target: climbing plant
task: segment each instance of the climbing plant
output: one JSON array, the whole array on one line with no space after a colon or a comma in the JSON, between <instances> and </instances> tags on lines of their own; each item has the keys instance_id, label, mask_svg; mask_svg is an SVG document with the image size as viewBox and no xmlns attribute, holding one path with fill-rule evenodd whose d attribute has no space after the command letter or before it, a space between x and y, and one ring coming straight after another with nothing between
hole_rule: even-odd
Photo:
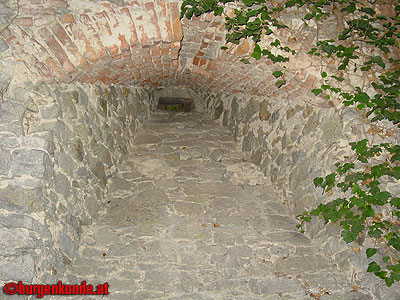
<instances>
[{"instance_id":1,"label":"climbing plant","mask_svg":"<svg viewBox=\"0 0 400 300\"><path fill-rule=\"evenodd\" d=\"M399 66L400 12L400 1L368 0L296 0L278 1L256 0L184 0L181 9L181 17L191 18L206 13L225 16L226 43L240 44L243 39L251 39L254 43L254 48L250 58L245 58L241 61L249 64L251 57L258 60L264 57L277 64L286 63L296 52L277 39L262 48L263 37L272 35L276 30L289 27L282 22L282 15L295 11L302 14L305 25L316 24L317 30L333 15L340 31L336 39L318 40L307 54L321 58L321 77L324 82L320 87L312 89L313 94L327 98L340 97L346 106L355 106L356 110L365 111L365 116L373 123L386 120L392 123L396 127L400 127L400 70ZM303 232L305 223L310 222L313 217L318 217L327 222L339 222L341 229L341 235L347 244L367 237L373 239L375 246L366 249L366 256L370 258L380 251L384 259L370 262L366 270L385 280L386 285L390 286L396 281L400 281L400 199L383 188L384 184L391 181L397 183L400 178L400 145L387 143L374 144L365 139L350 143L353 154L345 157L335 164L336 172L314 179L315 186L321 188L328 197L335 191L342 196L301 214L299 218L302 223L297 226ZM344 90L347 75L355 73L367 79L368 84ZM286 84L284 77L285 67L272 73L277 79L276 86L279 88ZM224 14L228 2L235 2L235 7L232 14ZM380 135L384 138L391 135L390 129L383 134L383 130L379 129ZM327 64L330 59L337 68L331 75L332 67ZM223 46L222 50L227 50L228 46Z\"/></svg>"}]
</instances>

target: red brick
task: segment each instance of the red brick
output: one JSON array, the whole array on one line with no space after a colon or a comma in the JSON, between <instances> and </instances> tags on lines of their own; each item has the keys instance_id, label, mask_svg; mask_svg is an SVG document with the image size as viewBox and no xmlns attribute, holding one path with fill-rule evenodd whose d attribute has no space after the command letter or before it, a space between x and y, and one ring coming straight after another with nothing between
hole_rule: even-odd
<instances>
[{"instance_id":1,"label":"red brick","mask_svg":"<svg viewBox=\"0 0 400 300\"><path fill-rule=\"evenodd\" d=\"M62 66L67 72L71 72L74 68L73 64L71 62L68 58L65 52L59 44L55 39L45 27L43 27L43 28L39 30L39 33L55 56Z\"/></svg>"},{"instance_id":2,"label":"red brick","mask_svg":"<svg viewBox=\"0 0 400 300\"><path fill-rule=\"evenodd\" d=\"M162 56L167 55L169 54L169 48L162 48L161 51L161 55L164 55Z\"/></svg>"},{"instance_id":3,"label":"red brick","mask_svg":"<svg viewBox=\"0 0 400 300\"><path fill-rule=\"evenodd\" d=\"M52 28L52 30L53 32L63 45L66 45L71 43L72 42L70 38L67 33L66 33L64 29L60 24L56 23Z\"/></svg>"},{"instance_id":4,"label":"red brick","mask_svg":"<svg viewBox=\"0 0 400 300\"><path fill-rule=\"evenodd\" d=\"M11 41L17 38L16 37L16 36L12 34L12 32L8 29L10 28L5 28L0 34L1 34L9 45L11 45Z\"/></svg>"},{"instance_id":5,"label":"red brick","mask_svg":"<svg viewBox=\"0 0 400 300\"><path fill-rule=\"evenodd\" d=\"M104 11L100 13L96 13L93 17L98 29L98 31L103 32L105 28L109 36L112 36L112 33L111 28L107 20L109 18L108 14Z\"/></svg>"},{"instance_id":6,"label":"red brick","mask_svg":"<svg viewBox=\"0 0 400 300\"><path fill-rule=\"evenodd\" d=\"M79 51L75 43L73 42L64 29L60 24L56 23L52 28L52 30L56 36L66 48L68 51L74 55L78 62L78 66L81 68L85 68L89 67L84 57Z\"/></svg>"},{"instance_id":7,"label":"red brick","mask_svg":"<svg viewBox=\"0 0 400 300\"><path fill-rule=\"evenodd\" d=\"M141 34L140 41L140 42L142 46L151 45L152 43L143 26L144 25L139 25L139 30Z\"/></svg>"},{"instance_id":8,"label":"red brick","mask_svg":"<svg viewBox=\"0 0 400 300\"><path fill-rule=\"evenodd\" d=\"M154 37L154 41L156 42L160 42L162 39L160 29L158 22L158 17L154 8L154 3L152 2L148 2L146 3L145 4L146 10L152 12L150 13L152 14L151 21L155 27L156 31L156 36Z\"/></svg>"},{"instance_id":9,"label":"red brick","mask_svg":"<svg viewBox=\"0 0 400 300\"><path fill-rule=\"evenodd\" d=\"M119 51L119 47L117 45L113 45L108 48L111 54L114 55L118 54Z\"/></svg>"},{"instance_id":10,"label":"red brick","mask_svg":"<svg viewBox=\"0 0 400 300\"><path fill-rule=\"evenodd\" d=\"M66 15L61 15L59 18L60 22L65 23L75 23L75 19L73 15L71 14L64 14Z\"/></svg>"},{"instance_id":11,"label":"red brick","mask_svg":"<svg viewBox=\"0 0 400 300\"><path fill-rule=\"evenodd\" d=\"M236 49L234 53L235 55L240 56L244 55L248 53L250 49L249 41L248 40L244 40Z\"/></svg>"},{"instance_id":12,"label":"red brick","mask_svg":"<svg viewBox=\"0 0 400 300\"><path fill-rule=\"evenodd\" d=\"M45 62L48 68L53 72L57 79L60 79L66 76L66 74L53 59L49 58L45 60Z\"/></svg>"},{"instance_id":13,"label":"red brick","mask_svg":"<svg viewBox=\"0 0 400 300\"><path fill-rule=\"evenodd\" d=\"M30 17L18 17L20 18L15 18L13 21L13 23L18 25L21 26L25 27L29 27L33 26L33 19Z\"/></svg>"},{"instance_id":14,"label":"red brick","mask_svg":"<svg viewBox=\"0 0 400 300\"><path fill-rule=\"evenodd\" d=\"M127 51L131 48L130 47L127 41L126 40L125 35L123 35L119 34L118 37L119 41L120 39L121 45L120 47L122 52Z\"/></svg>"},{"instance_id":15,"label":"red brick","mask_svg":"<svg viewBox=\"0 0 400 300\"><path fill-rule=\"evenodd\" d=\"M198 57L196 55L193 59L193 65L197 65L195 66L199 65L199 61L200 61Z\"/></svg>"},{"instance_id":16,"label":"red brick","mask_svg":"<svg viewBox=\"0 0 400 300\"><path fill-rule=\"evenodd\" d=\"M67 1L65 0L47 0L47 3L51 5L52 7L63 8L67 8Z\"/></svg>"},{"instance_id":17,"label":"red brick","mask_svg":"<svg viewBox=\"0 0 400 300\"><path fill-rule=\"evenodd\" d=\"M35 60L35 67L37 68L39 75L43 77L46 80L50 80L54 77L53 76L49 68L43 63L36 59Z\"/></svg>"},{"instance_id":18,"label":"red brick","mask_svg":"<svg viewBox=\"0 0 400 300\"><path fill-rule=\"evenodd\" d=\"M55 15L55 9L51 8L47 8L43 7L35 6L35 8L29 7L23 7L21 10L21 14L19 15L26 16L33 16L37 17L38 16L42 16Z\"/></svg>"},{"instance_id":19,"label":"red brick","mask_svg":"<svg viewBox=\"0 0 400 300\"><path fill-rule=\"evenodd\" d=\"M183 37L183 33L182 26L180 19L180 12L179 8L178 3L171 3L171 13L172 21L173 37L172 41L175 42L179 42L181 41Z\"/></svg>"}]
</instances>

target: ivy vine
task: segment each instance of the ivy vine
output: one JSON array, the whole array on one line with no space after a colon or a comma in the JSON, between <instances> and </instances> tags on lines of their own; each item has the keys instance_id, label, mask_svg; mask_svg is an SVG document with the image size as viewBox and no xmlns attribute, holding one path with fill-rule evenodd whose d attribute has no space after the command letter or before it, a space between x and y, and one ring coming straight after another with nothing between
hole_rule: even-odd
<instances>
[{"instance_id":1,"label":"ivy vine","mask_svg":"<svg viewBox=\"0 0 400 300\"><path fill-rule=\"evenodd\" d=\"M400 70L399 66L400 12L400 1L342 0L295 0L277 1L255 0L184 0L181 9L181 17L191 18L206 13L225 16L226 43L239 44L244 39L251 39L254 43L254 49L250 57L240 59L244 63L250 63L251 58L258 60L264 57L277 64L286 63L296 52L276 39L265 48L261 47L263 37L272 35L274 31L288 27L281 20L281 16L294 10L303 11L303 21L307 25L313 22L319 26L323 25L332 15L336 17L339 33L336 39L320 40L309 50L308 55L321 57L322 61L333 60L337 67L337 72L328 75L328 68L321 70L322 86L311 91L317 96L326 98L339 97L345 106L354 106L359 110L365 110L365 115L372 122L387 120L400 128ZM387 143L373 144L364 139L350 143L353 154L336 163L336 172L314 179L315 186L320 188L330 197L335 190L341 197L303 213L299 218L302 222L297 226L303 232L305 223L310 222L313 217L318 217L327 222L339 222L341 229L341 235L347 244L368 236L375 241L375 247L371 247L366 250L366 255L369 259L379 252L383 255L383 260L372 261L366 269L385 281L387 286L391 286L395 281L400 281L400 199L382 187L383 182L400 181L400 145ZM344 90L346 78L351 72L362 74L369 84L349 90ZM271 73L278 80L275 85L279 88L287 83L284 79L285 67ZM236 6L231 17L223 13L229 2L235 2ZM229 49L223 45L222 50ZM368 55L365 49L369 49Z\"/></svg>"}]
</instances>

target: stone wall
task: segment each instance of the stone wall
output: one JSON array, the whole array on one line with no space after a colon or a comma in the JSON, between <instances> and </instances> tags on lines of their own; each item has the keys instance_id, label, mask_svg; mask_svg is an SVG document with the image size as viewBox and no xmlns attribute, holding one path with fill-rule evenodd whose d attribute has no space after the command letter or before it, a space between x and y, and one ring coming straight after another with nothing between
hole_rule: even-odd
<instances>
[{"instance_id":1,"label":"stone wall","mask_svg":"<svg viewBox=\"0 0 400 300\"><path fill-rule=\"evenodd\" d=\"M321 107L304 93L301 97L294 98L287 93L271 98L248 95L228 95L220 93L206 95L206 109L208 114L222 125L227 127L238 142L250 161L258 165L265 175L269 177L276 188L276 193L282 202L287 205L291 214L295 216L322 203L335 199L336 194L322 194L322 190L314 188L313 179L318 176L325 176L336 170L333 163L343 160L344 156L350 154L349 142L366 138L377 143L384 142L395 143L400 140L400 132L388 124L381 124L379 128L370 122L357 110L340 105L328 108ZM387 288L384 283L371 273L366 273L367 266L370 261L365 254L366 248L375 246L372 240L360 240L349 245L340 238L339 229L336 224L324 225L322 221L315 219L308 225L305 234L321 243L325 252L331 254L332 262L342 269L354 273L354 279L376 287L374 294L380 299L396 299L400 296L395 288ZM382 187L386 186L393 195L400 195L398 182L383 182Z\"/></svg>"},{"instance_id":2,"label":"stone wall","mask_svg":"<svg viewBox=\"0 0 400 300\"><path fill-rule=\"evenodd\" d=\"M3 242L0 246L0 281L53 282L63 274L65 267L75 256L83 225L90 224L96 217L103 204L109 178L113 176L114 166L121 156L127 153L137 128L148 116L153 105L153 97L150 92L142 88L116 86L60 85L52 85L16 75L12 81L1 81L8 88L2 90L0 105L0 238Z\"/></svg>"}]
</instances>

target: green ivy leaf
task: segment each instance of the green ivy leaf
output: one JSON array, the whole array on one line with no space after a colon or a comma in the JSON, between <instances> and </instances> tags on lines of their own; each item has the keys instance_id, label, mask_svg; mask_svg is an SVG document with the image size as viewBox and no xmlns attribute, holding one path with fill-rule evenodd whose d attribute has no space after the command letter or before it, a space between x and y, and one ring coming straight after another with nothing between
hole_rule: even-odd
<instances>
[{"instance_id":1,"label":"green ivy leaf","mask_svg":"<svg viewBox=\"0 0 400 300\"><path fill-rule=\"evenodd\" d=\"M259 45L257 44L256 43L253 51L252 56L253 57L258 60L261 58L261 49Z\"/></svg>"},{"instance_id":2,"label":"green ivy leaf","mask_svg":"<svg viewBox=\"0 0 400 300\"><path fill-rule=\"evenodd\" d=\"M390 202L391 205L399 209L400 209L400 198L396 197L397 198L392 198Z\"/></svg>"},{"instance_id":3,"label":"green ivy leaf","mask_svg":"<svg viewBox=\"0 0 400 300\"><path fill-rule=\"evenodd\" d=\"M382 236L383 232L379 229L374 229L376 230L369 231L368 234L371 237L376 238L380 238Z\"/></svg>"},{"instance_id":4,"label":"green ivy leaf","mask_svg":"<svg viewBox=\"0 0 400 300\"><path fill-rule=\"evenodd\" d=\"M317 96L322 93L322 89L312 89L312 93L313 93Z\"/></svg>"},{"instance_id":5,"label":"green ivy leaf","mask_svg":"<svg viewBox=\"0 0 400 300\"><path fill-rule=\"evenodd\" d=\"M294 6L297 2L296 0L291 0L289 1L288 1L285 3L285 7L289 8Z\"/></svg>"},{"instance_id":6,"label":"green ivy leaf","mask_svg":"<svg viewBox=\"0 0 400 300\"><path fill-rule=\"evenodd\" d=\"M373 261L373 262L370 263L367 269L367 272L373 272L375 273L380 271L381 269L381 268L377 263Z\"/></svg>"},{"instance_id":7,"label":"green ivy leaf","mask_svg":"<svg viewBox=\"0 0 400 300\"><path fill-rule=\"evenodd\" d=\"M372 16L376 13L375 10L369 7L365 7L367 8L361 8L360 11L364 12Z\"/></svg>"},{"instance_id":8,"label":"green ivy leaf","mask_svg":"<svg viewBox=\"0 0 400 300\"><path fill-rule=\"evenodd\" d=\"M285 83L286 85L286 81L284 80L278 80L275 84L278 88L282 87Z\"/></svg>"},{"instance_id":9,"label":"green ivy leaf","mask_svg":"<svg viewBox=\"0 0 400 300\"><path fill-rule=\"evenodd\" d=\"M394 278L390 277L386 277L385 280L386 285L389 287L394 283Z\"/></svg>"},{"instance_id":10,"label":"green ivy leaf","mask_svg":"<svg viewBox=\"0 0 400 300\"><path fill-rule=\"evenodd\" d=\"M346 243L349 243L355 241L358 235L358 234L352 232L348 230L343 230L341 234L341 235Z\"/></svg>"},{"instance_id":11,"label":"green ivy leaf","mask_svg":"<svg viewBox=\"0 0 400 300\"><path fill-rule=\"evenodd\" d=\"M325 71L321 73L322 78L326 78L327 77L327 73Z\"/></svg>"},{"instance_id":12,"label":"green ivy leaf","mask_svg":"<svg viewBox=\"0 0 400 300\"><path fill-rule=\"evenodd\" d=\"M360 93L356 95L355 94L354 101L362 103L366 103L365 104L369 102L370 98L368 94L364 92L362 92Z\"/></svg>"},{"instance_id":13,"label":"green ivy leaf","mask_svg":"<svg viewBox=\"0 0 400 300\"><path fill-rule=\"evenodd\" d=\"M277 71L275 71L271 74L276 78L277 78L283 75L283 72L279 70Z\"/></svg>"},{"instance_id":14,"label":"green ivy leaf","mask_svg":"<svg viewBox=\"0 0 400 300\"><path fill-rule=\"evenodd\" d=\"M222 15L223 11L224 11L223 7L217 7L214 12L214 15L217 16Z\"/></svg>"},{"instance_id":15,"label":"green ivy leaf","mask_svg":"<svg viewBox=\"0 0 400 300\"><path fill-rule=\"evenodd\" d=\"M377 249L373 248L369 248L366 250L366 254L369 259L371 257L377 253Z\"/></svg>"},{"instance_id":16,"label":"green ivy leaf","mask_svg":"<svg viewBox=\"0 0 400 300\"><path fill-rule=\"evenodd\" d=\"M314 179L314 183L315 187L316 187L320 186L323 182L323 178L319 177L318 177Z\"/></svg>"},{"instance_id":17,"label":"green ivy leaf","mask_svg":"<svg viewBox=\"0 0 400 300\"><path fill-rule=\"evenodd\" d=\"M311 20L315 15L316 14L309 13L305 15L304 19L307 20Z\"/></svg>"}]
</instances>

